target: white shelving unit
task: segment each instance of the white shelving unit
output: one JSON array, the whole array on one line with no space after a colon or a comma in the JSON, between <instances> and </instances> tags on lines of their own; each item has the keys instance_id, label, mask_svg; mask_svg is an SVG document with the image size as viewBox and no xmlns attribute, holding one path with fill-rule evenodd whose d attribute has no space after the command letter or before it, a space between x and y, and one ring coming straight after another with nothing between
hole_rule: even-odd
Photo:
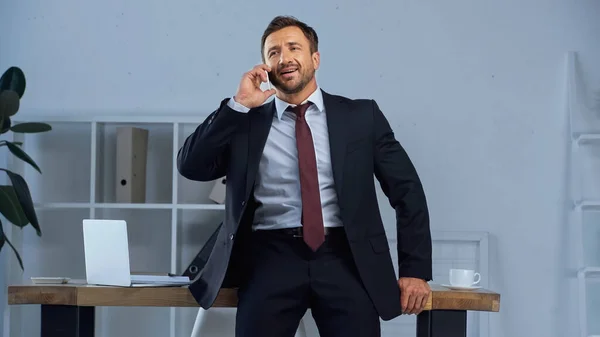
<instances>
[{"instance_id":1,"label":"white shelving unit","mask_svg":"<svg viewBox=\"0 0 600 337\"><path fill-rule=\"evenodd\" d=\"M29 184L42 230L42 237L38 237L30 226L23 231L12 230L9 234L22 256L25 270L21 271L15 259L11 257L8 271L12 282L28 282L31 276L64 276L74 278L86 278L83 252L82 223L83 218L101 218L124 219L128 224L132 271L152 271L182 273L223 218L224 205L217 204L208 197L215 182L194 182L181 177L176 168L177 151L187 137L207 116L177 117L167 114L163 116L118 116L114 117L74 116L27 116L13 122L33 121L46 122L52 125L53 131L39 134L15 135L15 141L22 141L24 149L40 167L42 174L19 161L12 161L11 169L22 174ZM97 308L96 319L98 336L190 336L197 308L125 308L107 307ZM140 204L115 203L116 141L116 129L119 125L149 129L146 189L146 203ZM10 337L39 336L39 306L14 306L9 308Z\"/></svg>"},{"instance_id":2,"label":"white shelving unit","mask_svg":"<svg viewBox=\"0 0 600 337\"><path fill-rule=\"evenodd\" d=\"M600 101L594 102L583 85L576 53L570 52L567 56L567 105L569 116L571 144L571 172L570 176L571 188L570 193L573 205L569 226L574 230L576 237L574 244L577 248L576 258L579 331L581 337L596 337L600 336L600 274Z\"/></svg>"}]
</instances>

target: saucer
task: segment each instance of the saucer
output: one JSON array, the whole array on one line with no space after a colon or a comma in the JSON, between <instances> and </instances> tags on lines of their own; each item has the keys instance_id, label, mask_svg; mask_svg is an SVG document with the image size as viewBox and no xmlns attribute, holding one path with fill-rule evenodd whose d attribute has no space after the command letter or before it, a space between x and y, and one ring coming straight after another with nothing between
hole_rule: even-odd
<instances>
[{"instance_id":1,"label":"saucer","mask_svg":"<svg viewBox=\"0 0 600 337\"><path fill-rule=\"evenodd\" d=\"M479 286L454 286L447 284L442 284L442 286L449 288L453 290L473 290L480 289L483 287Z\"/></svg>"}]
</instances>

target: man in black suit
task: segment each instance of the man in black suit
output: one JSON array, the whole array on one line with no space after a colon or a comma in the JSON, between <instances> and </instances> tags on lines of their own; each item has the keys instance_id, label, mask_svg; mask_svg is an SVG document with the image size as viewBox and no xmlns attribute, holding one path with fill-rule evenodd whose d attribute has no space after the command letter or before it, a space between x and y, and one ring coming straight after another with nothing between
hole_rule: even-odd
<instances>
[{"instance_id":1,"label":"man in black suit","mask_svg":"<svg viewBox=\"0 0 600 337\"><path fill-rule=\"evenodd\" d=\"M353 100L323 92L316 83L315 72L319 66L318 38L315 30L292 17L275 17L265 30L261 43L264 64L258 65L243 75L235 95L222 101L219 107L187 138L178 155L178 171L190 180L209 181L226 176L226 214L209 259L189 290L204 309L211 307L221 287L237 287L239 300L236 319L236 337L292 337L306 311L310 307L322 337L380 337L380 317L386 321L402 314L417 314L422 311L431 291L427 283L432 277L431 242L428 210L422 185L411 162L375 101L364 99ZM398 278L395 273L377 201L374 177L378 180L397 216ZM260 86L269 79L275 89L262 90Z\"/></svg>"}]
</instances>

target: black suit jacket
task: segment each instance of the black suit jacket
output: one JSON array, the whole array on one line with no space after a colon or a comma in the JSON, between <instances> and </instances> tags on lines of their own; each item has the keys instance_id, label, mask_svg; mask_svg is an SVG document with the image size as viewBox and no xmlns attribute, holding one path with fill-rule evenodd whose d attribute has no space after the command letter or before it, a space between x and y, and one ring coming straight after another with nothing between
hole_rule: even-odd
<instances>
[{"instance_id":1,"label":"black suit jacket","mask_svg":"<svg viewBox=\"0 0 600 337\"><path fill-rule=\"evenodd\" d=\"M419 177L407 154L396 139L388 122L374 100L354 100L323 92L330 143L333 174L343 223L360 276L382 319L389 320L401 314L400 295L397 278L404 276L432 280L431 240L428 210L424 193ZM225 218L206 265L190 287L190 292L204 309L211 307L221 287L236 287L245 275L244 250L252 221L254 206L252 193L259 162L275 111L273 100L244 114L227 107L228 99L224 99L219 106L186 140L178 154L178 169L181 175L192 180L209 181L226 176ZM388 242L378 207L374 176L378 180L396 214L398 265L399 275L395 275Z\"/></svg>"}]
</instances>

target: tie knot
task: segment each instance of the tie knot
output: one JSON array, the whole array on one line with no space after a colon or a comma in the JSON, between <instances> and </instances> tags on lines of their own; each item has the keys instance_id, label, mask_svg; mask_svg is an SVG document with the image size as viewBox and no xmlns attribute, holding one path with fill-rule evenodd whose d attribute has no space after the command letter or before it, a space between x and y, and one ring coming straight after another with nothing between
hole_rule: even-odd
<instances>
[{"instance_id":1,"label":"tie knot","mask_svg":"<svg viewBox=\"0 0 600 337\"><path fill-rule=\"evenodd\" d=\"M296 107L289 106L288 109L294 113L296 114L297 118L303 118L308 108L311 104L311 102L308 102L303 104L295 106Z\"/></svg>"}]
</instances>

